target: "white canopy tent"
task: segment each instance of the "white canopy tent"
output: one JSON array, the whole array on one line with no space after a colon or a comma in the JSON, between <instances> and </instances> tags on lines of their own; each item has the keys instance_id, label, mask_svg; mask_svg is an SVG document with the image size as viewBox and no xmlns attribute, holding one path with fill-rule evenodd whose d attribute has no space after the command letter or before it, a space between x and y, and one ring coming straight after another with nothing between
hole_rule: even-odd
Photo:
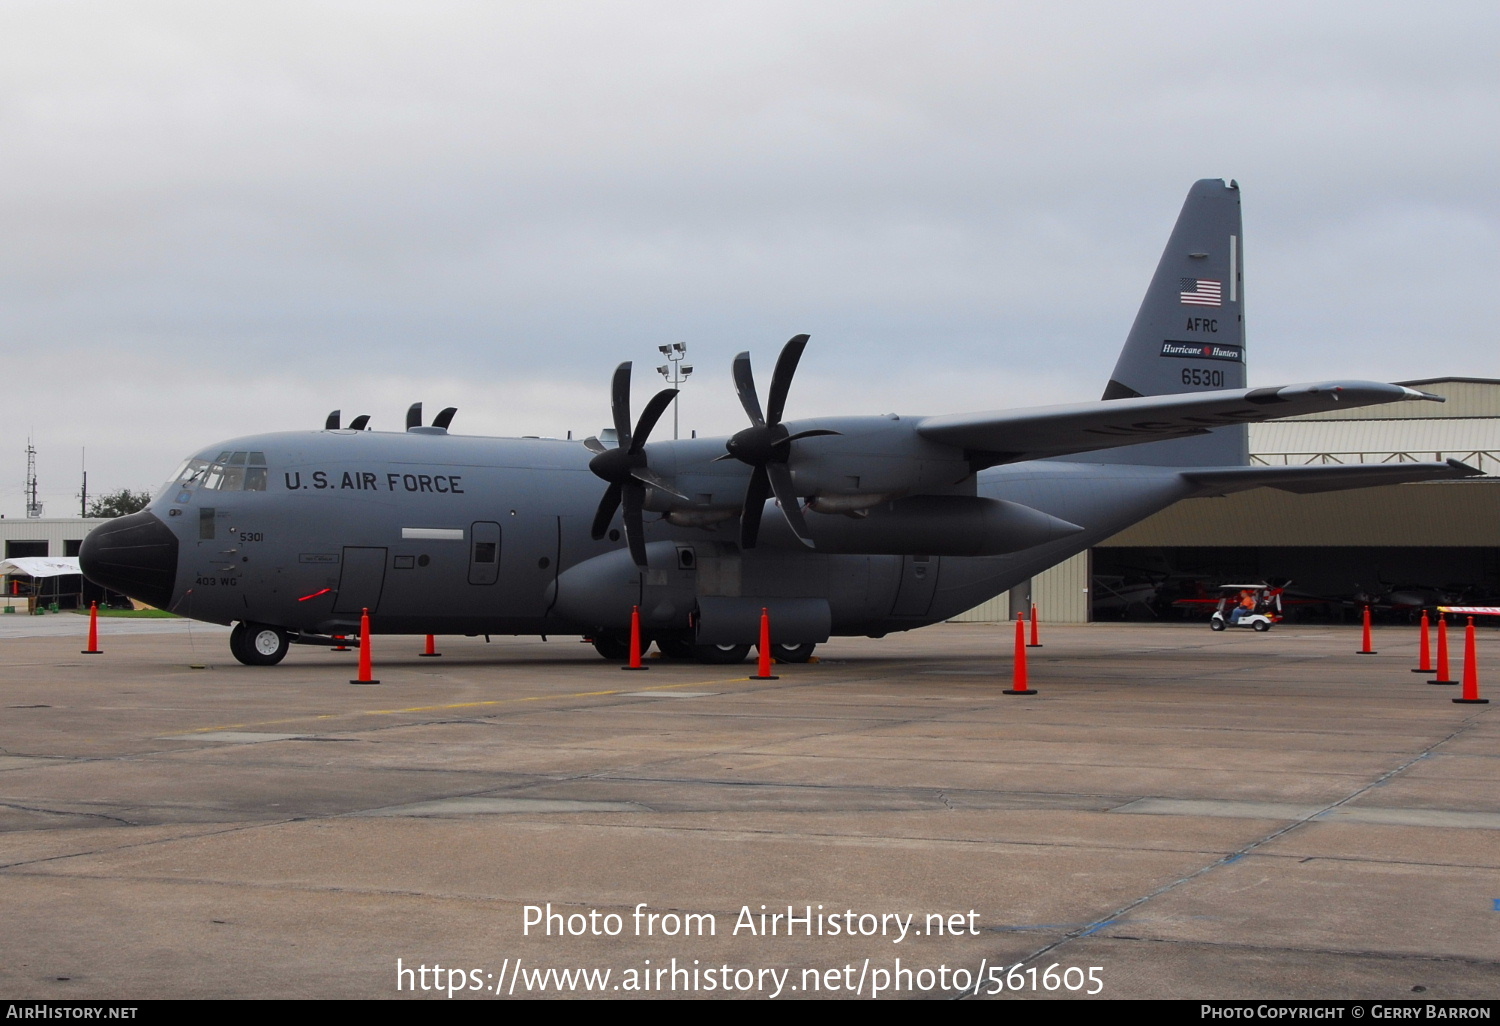
<instances>
[{"instance_id":1,"label":"white canopy tent","mask_svg":"<svg viewBox=\"0 0 1500 1026\"><path fill-rule=\"evenodd\" d=\"M25 576L33 578L42 578L81 574L78 557L47 557L12 557L0 561L0 574Z\"/></svg>"},{"instance_id":2,"label":"white canopy tent","mask_svg":"<svg viewBox=\"0 0 1500 1026\"><path fill-rule=\"evenodd\" d=\"M31 578L32 593L24 596L29 613L44 605L48 605L55 611L63 601L82 603L82 593L69 582L70 591L62 592L63 578L81 574L78 557L36 556L29 557L13 556L0 561L0 574L12 579L6 582L3 602L8 612L13 608L19 587L13 579L18 577ZM53 579L49 589L46 584L47 579Z\"/></svg>"}]
</instances>

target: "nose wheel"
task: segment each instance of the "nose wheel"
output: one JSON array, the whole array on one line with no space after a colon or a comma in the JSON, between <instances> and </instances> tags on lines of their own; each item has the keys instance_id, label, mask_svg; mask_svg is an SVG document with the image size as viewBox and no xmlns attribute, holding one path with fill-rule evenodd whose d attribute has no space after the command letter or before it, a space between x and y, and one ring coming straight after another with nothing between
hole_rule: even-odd
<instances>
[{"instance_id":1,"label":"nose wheel","mask_svg":"<svg viewBox=\"0 0 1500 1026\"><path fill-rule=\"evenodd\" d=\"M235 658L243 664L253 666L266 666L278 664L284 657L290 645L290 636L284 631L273 626L240 622L232 630L230 637L230 649Z\"/></svg>"}]
</instances>

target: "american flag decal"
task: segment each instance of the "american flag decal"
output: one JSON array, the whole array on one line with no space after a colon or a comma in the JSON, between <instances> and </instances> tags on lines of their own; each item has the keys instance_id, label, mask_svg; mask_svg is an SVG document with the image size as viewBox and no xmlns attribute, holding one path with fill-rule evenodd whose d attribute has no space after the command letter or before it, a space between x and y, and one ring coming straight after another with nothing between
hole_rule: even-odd
<instances>
[{"instance_id":1,"label":"american flag decal","mask_svg":"<svg viewBox=\"0 0 1500 1026\"><path fill-rule=\"evenodd\" d=\"M1222 289L1222 281L1184 277L1180 279L1180 299L1182 304L1217 307L1221 307Z\"/></svg>"}]
</instances>

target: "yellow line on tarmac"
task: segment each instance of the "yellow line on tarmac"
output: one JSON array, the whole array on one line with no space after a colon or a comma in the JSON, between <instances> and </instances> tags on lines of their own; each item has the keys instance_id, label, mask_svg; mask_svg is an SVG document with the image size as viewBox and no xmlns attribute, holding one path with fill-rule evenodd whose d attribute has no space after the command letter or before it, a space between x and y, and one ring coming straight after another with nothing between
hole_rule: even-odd
<instances>
[{"instance_id":1,"label":"yellow line on tarmac","mask_svg":"<svg viewBox=\"0 0 1500 1026\"><path fill-rule=\"evenodd\" d=\"M734 683L749 683L750 677L745 677L706 681L692 681L666 685L552 695L541 695L516 698L391 709L360 710L340 713L318 714L266 721L211 726L176 732L175 737L230 730L242 730L254 727L269 727L301 722L363 716L377 716L432 712L542 701L618 695L622 694ZM175 736L169 732L166 736Z\"/></svg>"}]
</instances>

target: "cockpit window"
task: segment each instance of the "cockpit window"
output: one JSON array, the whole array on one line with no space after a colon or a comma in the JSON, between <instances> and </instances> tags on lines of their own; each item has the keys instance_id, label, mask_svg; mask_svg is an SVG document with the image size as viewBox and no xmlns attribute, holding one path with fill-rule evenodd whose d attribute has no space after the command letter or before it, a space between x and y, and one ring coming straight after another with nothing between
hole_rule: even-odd
<instances>
[{"instance_id":1,"label":"cockpit window","mask_svg":"<svg viewBox=\"0 0 1500 1026\"><path fill-rule=\"evenodd\" d=\"M180 471L176 479L177 483L188 484L199 482L210 464L207 460L194 458L187 461Z\"/></svg>"},{"instance_id":2,"label":"cockpit window","mask_svg":"<svg viewBox=\"0 0 1500 1026\"><path fill-rule=\"evenodd\" d=\"M176 478L177 483L185 487L195 484L203 491L266 491L268 471L264 452L255 451L222 451L211 461L199 458L189 460Z\"/></svg>"},{"instance_id":3,"label":"cockpit window","mask_svg":"<svg viewBox=\"0 0 1500 1026\"><path fill-rule=\"evenodd\" d=\"M249 491L265 491L267 486L268 470L264 453L257 451L250 451L248 455L245 477L244 490Z\"/></svg>"}]
</instances>

